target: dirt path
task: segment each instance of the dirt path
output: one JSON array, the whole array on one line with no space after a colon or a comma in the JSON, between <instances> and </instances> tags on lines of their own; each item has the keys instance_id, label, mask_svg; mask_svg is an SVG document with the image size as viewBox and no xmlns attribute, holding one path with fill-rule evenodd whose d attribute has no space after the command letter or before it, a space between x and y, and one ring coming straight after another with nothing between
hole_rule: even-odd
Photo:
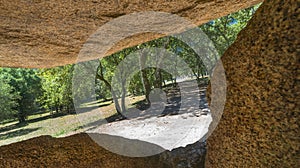
<instances>
[{"instance_id":1,"label":"dirt path","mask_svg":"<svg viewBox=\"0 0 300 168\"><path fill-rule=\"evenodd\" d=\"M127 115L128 119L116 122L102 124L86 132L89 133L94 133L110 135L127 138L127 139L138 140L157 145L166 150L171 150L180 147L185 147L186 145L194 143L204 137L208 130L208 127L211 121L211 117L205 98L205 87L202 87L199 92L198 87L193 87L193 83L189 82L185 82L181 84L180 94L174 94L170 97L167 93L167 100L154 103L149 109L141 111L136 110L129 112L136 115ZM138 151L130 152L122 150L122 147L118 148L114 146L112 147L110 143L111 139L101 140L94 138L96 142L105 148L119 154L129 156L138 156L145 155L145 151ZM161 151L154 151L151 149L147 149L155 153L160 153ZM147 150L144 147L143 150Z\"/></svg>"}]
</instances>

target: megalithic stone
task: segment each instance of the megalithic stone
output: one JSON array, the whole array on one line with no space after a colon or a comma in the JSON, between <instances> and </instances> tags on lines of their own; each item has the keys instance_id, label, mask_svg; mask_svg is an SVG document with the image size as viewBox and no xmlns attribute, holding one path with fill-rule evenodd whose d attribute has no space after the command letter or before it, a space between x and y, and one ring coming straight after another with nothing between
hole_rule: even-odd
<instances>
[{"instance_id":1,"label":"megalithic stone","mask_svg":"<svg viewBox=\"0 0 300 168\"><path fill-rule=\"evenodd\" d=\"M17 0L2 0L0 4L0 67L14 67L41 68L52 67L76 63L78 54L83 45L89 37L102 26L112 20L121 16L131 14L136 12L153 11L165 12L175 14L190 20L196 25L200 25L212 20L251 6L263 1L261 0L216 0L178 0L174 1L156 0L147 1L141 0L113 0L109 1L97 0L74 1L40 0L21 1ZM117 43L107 52L106 56L112 54L125 48L131 47L163 36L162 34L152 33L144 33L135 35L127 38ZM131 25L126 25L128 30L132 29ZM96 56L88 60L98 59ZM113 35L108 33L107 36L110 37Z\"/></svg>"},{"instance_id":2,"label":"megalithic stone","mask_svg":"<svg viewBox=\"0 0 300 168\"><path fill-rule=\"evenodd\" d=\"M300 137L299 125L300 119L299 115L300 109L299 99L300 87L299 82L300 78L299 55L299 14L300 10L299 5L299 1L293 0L286 1L280 0L266 0L257 11L244 30L241 31L233 45L225 52L221 59L226 72L227 86L226 102L223 114L217 127L208 139L208 153L205 167L300 167L299 159ZM214 72L218 73L218 66Z\"/></svg>"}]
</instances>

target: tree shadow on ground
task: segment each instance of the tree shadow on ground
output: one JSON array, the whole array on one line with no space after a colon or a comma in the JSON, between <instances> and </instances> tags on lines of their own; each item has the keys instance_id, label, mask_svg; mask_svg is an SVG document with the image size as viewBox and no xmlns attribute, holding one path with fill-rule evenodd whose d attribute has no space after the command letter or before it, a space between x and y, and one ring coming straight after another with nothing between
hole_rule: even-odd
<instances>
[{"instance_id":1,"label":"tree shadow on ground","mask_svg":"<svg viewBox=\"0 0 300 168\"><path fill-rule=\"evenodd\" d=\"M28 120L26 120L26 121L22 123L18 123L7 126L0 128L0 133L9 131L23 127L27 126L29 124L42 121L49 119L51 119L61 117L68 115L72 115L74 113L56 113L54 114L50 114L45 116L32 119Z\"/></svg>"},{"instance_id":2,"label":"tree shadow on ground","mask_svg":"<svg viewBox=\"0 0 300 168\"><path fill-rule=\"evenodd\" d=\"M121 155L125 155L131 157L143 157L152 156L163 152L167 150L156 144L136 139L130 139L115 135L104 134L94 133L88 133L88 134L97 144L114 153Z\"/></svg>"},{"instance_id":3,"label":"tree shadow on ground","mask_svg":"<svg viewBox=\"0 0 300 168\"><path fill-rule=\"evenodd\" d=\"M156 109L151 107L147 104L146 100L142 100L132 104L134 107L128 109L128 110L124 115L128 120L132 119L143 120L153 117L163 117L169 115L176 115L186 113L193 113L202 109L208 108L208 104L207 104L205 92L206 92L207 82L199 84L197 89L193 88L187 95L188 99L184 102L188 105L184 107L181 106L181 98L182 100L181 93L179 87L170 87L165 90L167 99L167 103L158 102L154 102L153 104L161 107ZM119 114L115 114L111 116L104 119L100 119L96 121L84 125L80 128L88 128L88 130L92 130L103 124L124 120L123 116L117 115ZM188 95L193 95L191 97Z\"/></svg>"},{"instance_id":4,"label":"tree shadow on ground","mask_svg":"<svg viewBox=\"0 0 300 168\"><path fill-rule=\"evenodd\" d=\"M120 121L123 120L127 119L122 116L118 114L114 114L114 115L107 117L104 119L100 119L93 122L88 123L81 126L79 127L82 128L88 128L87 131L92 130L103 124L114 122ZM72 130L75 131L79 128L74 129L76 130Z\"/></svg>"},{"instance_id":5,"label":"tree shadow on ground","mask_svg":"<svg viewBox=\"0 0 300 168\"><path fill-rule=\"evenodd\" d=\"M28 124L24 122L25 123L18 123L10 125L0 128L0 133L9 131L23 127L27 126Z\"/></svg>"},{"instance_id":6,"label":"tree shadow on ground","mask_svg":"<svg viewBox=\"0 0 300 168\"><path fill-rule=\"evenodd\" d=\"M26 121L28 124L31 123L39 122L44 120L56 118L61 117L65 117L63 116L75 114L76 113L65 113L61 112L63 113L48 114L50 115L45 116L32 119Z\"/></svg>"},{"instance_id":7,"label":"tree shadow on ground","mask_svg":"<svg viewBox=\"0 0 300 168\"><path fill-rule=\"evenodd\" d=\"M10 125L0 128L0 133L6 132L8 131L12 131L12 130L27 126L29 124L38 122L50 119L54 119L59 117L63 117L69 115L74 115L76 114L75 110L74 112L66 113L68 112L60 112L51 114L36 118L28 120L22 123L18 123ZM109 103L101 104L100 105L95 103L92 105L95 105L96 106L86 107L81 108L82 111L87 112L92 110L95 109L102 107L109 106L107 105L113 104L110 102ZM4 123L1 124L5 124L10 123L8 122ZM108 99L107 101L112 101L109 99ZM43 114L41 113L35 113L38 114ZM15 121L10 121L10 122L14 122ZM99 102L102 103L104 102ZM109 119L112 120L114 119ZM117 119L116 117L115 119Z\"/></svg>"},{"instance_id":8,"label":"tree shadow on ground","mask_svg":"<svg viewBox=\"0 0 300 168\"><path fill-rule=\"evenodd\" d=\"M30 133L36 131L42 127L36 127L38 128L34 128L22 129L10 132L4 134L0 134L0 140L3 140L13 138L20 136L22 136Z\"/></svg>"},{"instance_id":9,"label":"tree shadow on ground","mask_svg":"<svg viewBox=\"0 0 300 168\"><path fill-rule=\"evenodd\" d=\"M189 81L182 85L186 85L184 90L188 90L188 92L183 91L186 97L182 97L182 92L178 86L168 88L164 90L166 94L167 100L166 102L159 101L152 103L151 101L151 106L147 104L146 100L142 100L133 104L135 107L128 109L125 116L129 116L130 119L136 118L139 120L143 120L147 118L156 117L163 117L169 115L176 115L186 113L192 113L196 111L199 111L203 109L208 108L206 97L206 93L207 83L205 82L198 84L198 88L188 85Z\"/></svg>"}]
</instances>

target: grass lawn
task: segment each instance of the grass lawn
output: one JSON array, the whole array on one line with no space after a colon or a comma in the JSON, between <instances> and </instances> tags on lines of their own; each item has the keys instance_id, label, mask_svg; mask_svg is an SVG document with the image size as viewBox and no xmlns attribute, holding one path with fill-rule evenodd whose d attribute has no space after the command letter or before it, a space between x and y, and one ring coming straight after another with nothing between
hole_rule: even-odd
<instances>
[{"instance_id":1,"label":"grass lawn","mask_svg":"<svg viewBox=\"0 0 300 168\"><path fill-rule=\"evenodd\" d=\"M88 104L84 105L84 107L100 107L93 110L84 113L78 114L73 114L52 117L50 113L37 114L28 116L28 125L17 125L18 121L13 121L0 124L0 146L12 143L21 141L35 137L43 135L50 135L54 137L61 137L83 132L93 126L93 124L102 119L110 116L116 113L114 105L110 100L109 101L100 103L96 102L91 102ZM129 107L136 102L144 99L144 96L139 96L137 97L127 97L130 103Z\"/></svg>"}]
</instances>

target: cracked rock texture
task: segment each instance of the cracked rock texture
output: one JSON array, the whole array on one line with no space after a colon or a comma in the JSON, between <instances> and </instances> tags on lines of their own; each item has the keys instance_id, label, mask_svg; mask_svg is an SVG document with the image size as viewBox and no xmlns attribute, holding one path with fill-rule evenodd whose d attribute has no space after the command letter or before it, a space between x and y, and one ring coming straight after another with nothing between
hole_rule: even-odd
<instances>
[{"instance_id":1,"label":"cracked rock texture","mask_svg":"<svg viewBox=\"0 0 300 168\"><path fill-rule=\"evenodd\" d=\"M278 0L265 1L255 14L245 29L240 32L236 41L225 53L222 57L223 66L226 71L227 85L227 94L225 107L223 115L217 127L208 139L208 153L206 161L206 167L300 167L299 157L300 143L299 119L300 106L299 99L300 87L299 82L300 78L299 55L299 36L300 32L299 21L299 1L293 0L288 1ZM221 69L216 67L215 74Z\"/></svg>"},{"instance_id":2,"label":"cracked rock texture","mask_svg":"<svg viewBox=\"0 0 300 168\"><path fill-rule=\"evenodd\" d=\"M14 0L0 0L0 66L5 67L16 67L39 68L51 67L74 63L76 63L78 54L83 45L90 35L91 35L101 26L117 17L135 12L150 11L158 11L176 14L189 20L198 25L208 22L208 21L256 4L263 0L170 0L87 0L83 1L71 0L59 0L61 1L51 0L46 1L40 0L26 0L22 1ZM113 46L105 55L109 55L122 49L132 46L163 36L162 34L148 33L140 33L124 39ZM90 60L98 57L95 56L87 59ZM178 28L179 32L182 29Z\"/></svg>"}]
</instances>

